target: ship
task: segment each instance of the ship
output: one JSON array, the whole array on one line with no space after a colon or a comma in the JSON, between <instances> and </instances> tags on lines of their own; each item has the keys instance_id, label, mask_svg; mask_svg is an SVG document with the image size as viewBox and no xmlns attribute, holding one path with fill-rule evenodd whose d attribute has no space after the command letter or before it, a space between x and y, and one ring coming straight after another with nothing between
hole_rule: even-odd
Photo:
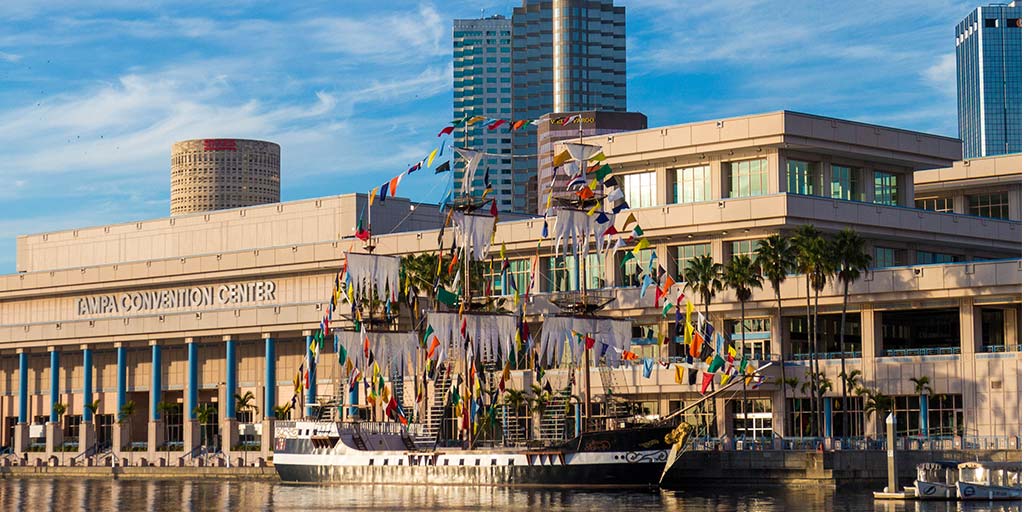
<instances>
[{"instance_id":1,"label":"ship","mask_svg":"<svg viewBox=\"0 0 1024 512\"><path fill-rule=\"evenodd\" d=\"M421 279L410 287L408 272L402 280L399 257L375 254L372 235L364 236L364 253L348 252L327 315L343 309L335 301L349 302L350 313L333 320L347 325L334 332L336 352L347 355L334 397L308 397L302 420L276 420L273 463L283 482L329 484L423 484L597 488L657 488L669 457L683 451L692 428L678 417L665 421L648 421L632 413L628 404L605 397L600 418L593 414L591 370L620 365L631 341L631 320L600 315L614 297L586 287L586 258L590 248L607 250L606 227L614 224L614 215L593 215L605 198L592 193L568 194L549 204L557 250L575 259L579 290L552 294L546 299L559 310L542 316L538 338L530 335L525 302L516 294L513 308L486 289L481 297L473 297L478 266L490 253L497 213L465 188L452 203L439 235L435 279ZM530 415L524 423L517 406L498 396L510 385L510 370L524 370L535 383L527 393L542 411L537 426ZM585 185L587 163L600 147L569 143L568 148ZM465 176L473 176L483 154L457 146L456 151L465 162ZM411 380L417 398L407 414L402 402L404 388ZM404 281L408 314L395 314ZM450 258L448 273L456 272L449 286L441 263ZM544 371L562 376L556 391ZM445 229L451 226L451 250L445 251ZM418 300L432 296L433 306L420 309ZM420 295L418 284L433 293Z\"/></svg>"}]
</instances>

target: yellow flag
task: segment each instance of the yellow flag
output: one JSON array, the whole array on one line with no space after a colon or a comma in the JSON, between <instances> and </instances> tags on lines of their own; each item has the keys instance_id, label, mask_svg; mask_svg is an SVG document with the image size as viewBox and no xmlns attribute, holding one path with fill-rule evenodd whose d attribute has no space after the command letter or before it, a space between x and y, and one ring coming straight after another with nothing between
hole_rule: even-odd
<instances>
[{"instance_id":1,"label":"yellow flag","mask_svg":"<svg viewBox=\"0 0 1024 512\"><path fill-rule=\"evenodd\" d=\"M369 206L372 206L376 197L378 194L378 187L375 187L370 191L368 200L369 202Z\"/></svg>"},{"instance_id":2,"label":"yellow flag","mask_svg":"<svg viewBox=\"0 0 1024 512\"><path fill-rule=\"evenodd\" d=\"M731 376L732 375L728 373L724 373L721 380L721 385L725 385L729 380Z\"/></svg>"},{"instance_id":3,"label":"yellow flag","mask_svg":"<svg viewBox=\"0 0 1024 512\"><path fill-rule=\"evenodd\" d=\"M685 321L687 325L691 325L691 316L694 310L692 302L687 298L686 303Z\"/></svg>"},{"instance_id":4,"label":"yellow flag","mask_svg":"<svg viewBox=\"0 0 1024 512\"><path fill-rule=\"evenodd\" d=\"M590 182L588 186L592 191L596 191L597 185L598 187L598 180L595 178Z\"/></svg>"},{"instance_id":5,"label":"yellow flag","mask_svg":"<svg viewBox=\"0 0 1024 512\"><path fill-rule=\"evenodd\" d=\"M427 160L427 167L431 167L432 163L438 152L438 151L437 147L428 155Z\"/></svg>"},{"instance_id":6,"label":"yellow flag","mask_svg":"<svg viewBox=\"0 0 1024 512\"><path fill-rule=\"evenodd\" d=\"M677 365L674 366L675 372L675 380L676 384L683 384L685 376L686 370L683 366Z\"/></svg>"},{"instance_id":7,"label":"yellow flag","mask_svg":"<svg viewBox=\"0 0 1024 512\"><path fill-rule=\"evenodd\" d=\"M552 161L552 167L558 167L560 166L570 159L570 155L568 151L564 149L564 151L555 156Z\"/></svg>"},{"instance_id":8,"label":"yellow flag","mask_svg":"<svg viewBox=\"0 0 1024 512\"><path fill-rule=\"evenodd\" d=\"M591 209L587 211L587 215L589 216L593 216L601 205L600 203L596 203Z\"/></svg>"},{"instance_id":9,"label":"yellow flag","mask_svg":"<svg viewBox=\"0 0 1024 512\"><path fill-rule=\"evenodd\" d=\"M475 117L471 117L466 123L466 126L470 126L480 121L486 120L486 117L482 116L473 116Z\"/></svg>"},{"instance_id":10,"label":"yellow flag","mask_svg":"<svg viewBox=\"0 0 1024 512\"><path fill-rule=\"evenodd\" d=\"M600 152L595 155L591 157L589 161L599 162L603 161L607 158L606 157L603 152Z\"/></svg>"},{"instance_id":11,"label":"yellow flag","mask_svg":"<svg viewBox=\"0 0 1024 512\"><path fill-rule=\"evenodd\" d=\"M650 247L650 242L646 238L642 238L633 250L634 254L639 258L639 253L644 249Z\"/></svg>"},{"instance_id":12,"label":"yellow flag","mask_svg":"<svg viewBox=\"0 0 1024 512\"><path fill-rule=\"evenodd\" d=\"M684 338L684 344L688 345L692 344L694 330L691 323L687 322L685 325Z\"/></svg>"},{"instance_id":13,"label":"yellow flag","mask_svg":"<svg viewBox=\"0 0 1024 512\"><path fill-rule=\"evenodd\" d=\"M635 215L631 212L627 217L622 229L623 231L627 230L630 225L637 222Z\"/></svg>"},{"instance_id":14,"label":"yellow flag","mask_svg":"<svg viewBox=\"0 0 1024 512\"><path fill-rule=\"evenodd\" d=\"M504 242L502 242L500 249L500 256L503 260L506 256L506 246Z\"/></svg>"}]
</instances>

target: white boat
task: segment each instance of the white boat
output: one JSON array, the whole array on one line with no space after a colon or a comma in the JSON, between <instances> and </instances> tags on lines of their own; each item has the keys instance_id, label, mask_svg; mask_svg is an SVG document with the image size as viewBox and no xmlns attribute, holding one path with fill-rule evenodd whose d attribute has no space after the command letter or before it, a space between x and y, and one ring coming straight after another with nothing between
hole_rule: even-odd
<instances>
[{"instance_id":1,"label":"white boat","mask_svg":"<svg viewBox=\"0 0 1024 512\"><path fill-rule=\"evenodd\" d=\"M957 496L960 500L1020 500L1022 496L1020 475L1021 471L1021 462L965 462L958 466Z\"/></svg>"},{"instance_id":2,"label":"white boat","mask_svg":"<svg viewBox=\"0 0 1024 512\"><path fill-rule=\"evenodd\" d=\"M953 500L957 498L958 463L951 461L938 461L919 464L916 468L917 477L913 485L914 494L917 499L928 500L934 499L939 500Z\"/></svg>"}]
</instances>

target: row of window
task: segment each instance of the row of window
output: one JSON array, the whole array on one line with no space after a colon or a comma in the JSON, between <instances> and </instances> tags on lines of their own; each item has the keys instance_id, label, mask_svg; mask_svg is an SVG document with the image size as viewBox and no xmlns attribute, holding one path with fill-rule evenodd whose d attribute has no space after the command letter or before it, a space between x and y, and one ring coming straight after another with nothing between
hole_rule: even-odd
<instances>
[{"instance_id":1,"label":"row of window","mask_svg":"<svg viewBox=\"0 0 1024 512\"><path fill-rule=\"evenodd\" d=\"M817 163L789 160L787 164L787 189L789 193L825 196L837 199L860 200L864 198L859 181L862 170L833 164L830 184L827 195L823 178ZM755 159L724 163L729 185L726 198L759 196L769 194L769 168L767 159ZM697 165L673 170L670 174L674 181L672 202L677 203L693 203L713 200L712 191L712 174L710 165ZM642 172L622 176L627 203L633 208L656 206L659 202L656 171ZM898 175L887 171L876 170L872 173L874 192L874 203L898 206L900 193Z\"/></svg>"},{"instance_id":2,"label":"row of window","mask_svg":"<svg viewBox=\"0 0 1024 512\"><path fill-rule=\"evenodd\" d=\"M966 205L966 213L972 215L1000 219L1010 219L1010 210L1009 191L969 195L965 197ZM953 197L938 196L915 199L915 207L940 212L954 212Z\"/></svg>"}]
</instances>

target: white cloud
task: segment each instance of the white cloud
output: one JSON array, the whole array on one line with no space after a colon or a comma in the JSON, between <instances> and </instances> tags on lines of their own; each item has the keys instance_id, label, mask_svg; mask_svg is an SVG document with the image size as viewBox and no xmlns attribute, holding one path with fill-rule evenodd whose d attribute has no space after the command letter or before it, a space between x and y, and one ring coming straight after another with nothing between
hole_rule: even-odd
<instances>
[{"instance_id":1,"label":"white cloud","mask_svg":"<svg viewBox=\"0 0 1024 512\"><path fill-rule=\"evenodd\" d=\"M957 88L956 67L955 53L951 52L943 55L931 66L925 69L923 73L923 77L928 83L948 96L955 96Z\"/></svg>"}]
</instances>

